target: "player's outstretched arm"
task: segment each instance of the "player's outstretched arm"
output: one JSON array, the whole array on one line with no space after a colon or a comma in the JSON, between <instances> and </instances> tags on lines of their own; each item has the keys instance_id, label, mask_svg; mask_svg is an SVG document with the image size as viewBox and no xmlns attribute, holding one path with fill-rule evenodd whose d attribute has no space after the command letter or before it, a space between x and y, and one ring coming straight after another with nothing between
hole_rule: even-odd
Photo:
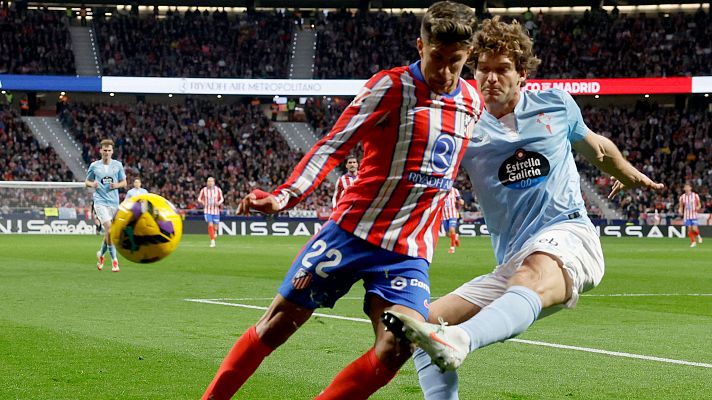
<instances>
[{"instance_id":1,"label":"player's outstretched arm","mask_svg":"<svg viewBox=\"0 0 712 400\"><path fill-rule=\"evenodd\" d=\"M614 143L605 137L589 131L584 139L573 143L573 148L580 153L590 162L602 171L608 173L616 179L608 198L612 198L625 188L630 188L643 187L654 190L662 190L665 186L661 183L655 182L638 170L626 160Z\"/></svg>"},{"instance_id":2,"label":"player's outstretched arm","mask_svg":"<svg viewBox=\"0 0 712 400\"><path fill-rule=\"evenodd\" d=\"M254 210L269 214L277 213L280 209L277 199L272 195L259 189L253 191L242 199L239 204L236 213L238 215L250 215L250 210Z\"/></svg>"}]
</instances>

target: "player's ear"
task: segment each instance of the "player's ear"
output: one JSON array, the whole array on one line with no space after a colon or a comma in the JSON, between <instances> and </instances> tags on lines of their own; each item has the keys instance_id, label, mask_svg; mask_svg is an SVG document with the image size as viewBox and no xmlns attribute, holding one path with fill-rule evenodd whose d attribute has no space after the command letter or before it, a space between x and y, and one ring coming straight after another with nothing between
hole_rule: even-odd
<instances>
[{"instance_id":1,"label":"player's ear","mask_svg":"<svg viewBox=\"0 0 712 400\"><path fill-rule=\"evenodd\" d=\"M416 43L417 44L417 48L420 58L424 57L423 56L423 53L424 43L422 39L423 38L418 37Z\"/></svg>"},{"instance_id":2,"label":"player's ear","mask_svg":"<svg viewBox=\"0 0 712 400\"><path fill-rule=\"evenodd\" d=\"M520 88L525 86L525 83L528 77L528 73L526 69L525 69L520 72L519 83Z\"/></svg>"}]
</instances>

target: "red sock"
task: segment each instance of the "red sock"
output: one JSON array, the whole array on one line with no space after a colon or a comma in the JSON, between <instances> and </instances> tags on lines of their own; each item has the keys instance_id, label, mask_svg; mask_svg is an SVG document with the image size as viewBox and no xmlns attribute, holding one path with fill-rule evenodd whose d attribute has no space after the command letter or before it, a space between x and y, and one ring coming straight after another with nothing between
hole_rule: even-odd
<instances>
[{"instance_id":1,"label":"red sock","mask_svg":"<svg viewBox=\"0 0 712 400\"><path fill-rule=\"evenodd\" d=\"M688 230L688 236L690 239L691 243L694 243L695 241L695 232L691 230Z\"/></svg>"},{"instance_id":2,"label":"red sock","mask_svg":"<svg viewBox=\"0 0 712 400\"><path fill-rule=\"evenodd\" d=\"M455 247L456 245L456 235L455 233L451 233L450 236L450 245L451 247Z\"/></svg>"},{"instance_id":3,"label":"red sock","mask_svg":"<svg viewBox=\"0 0 712 400\"><path fill-rule=\"evenodd\" d=\"M255 326L251 326L237 341L223 361L215 377L201 398L203 400L229 400L254 372L261 363L261 362L274 350L262 342L256 332Z\"/></svg>"},{"instance_id":4,"label":"red sock","mask_svg":"<svg viewBox=\"0 0 712 400\"><path fill-rule=\"evenodd\" d=\"M385 366L378 358L375 353L375 349L372 348L359 358L350 364L337 375L326 389L314 399L317 400L355 400L366 399L372 394L384 386L396 375L397 371L392 371Z\"/></svg>"},{"instance_id":5,"label":"red sock","mask_svg":"<svg viewBox=\"0 0 712 400\"><path fill-rule=\"evenodd\" d=\"M213 224L208 226L208 231L210 239L213 240L214 240L215 236L215 232Z\"/></svg>"}]
</instances>

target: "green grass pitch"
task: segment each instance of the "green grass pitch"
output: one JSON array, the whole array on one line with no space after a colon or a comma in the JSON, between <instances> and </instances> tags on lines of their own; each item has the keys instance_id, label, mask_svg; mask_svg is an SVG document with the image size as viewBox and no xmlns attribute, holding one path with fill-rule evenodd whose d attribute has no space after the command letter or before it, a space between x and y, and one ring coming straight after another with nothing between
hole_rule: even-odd
<instances>
[{"instance_id":1,"label":"green grass pitch","mask_svg":"<svg viewBox=\"0 0 712 400\"><path fill-rule=\"evenodd\" d=\"M208 248L207 236L186 236L175 254L154 265L138 265L122 260L120 273L98 272L94 267L98 236L24 236L0 236L0 399L198 399L236 338L260 317L262 310L235 306L190 302L185 299L229 299L220 302L253 306L267 306L293 258L308 238L260 237L220 237L217 249ZM581 300L576 310L563 311L539 321L518 339L701 363L697 366L550 347L514 341L496 344L471 354L460 371L461 399L712 399L712 239L692 250L684 239L603 239L608 271L601 285ZM314 316L288 343L269 356L235 399L311 399L320 392L340 369L372 346L372 329L367 323ZM461 249L449 256L445 241L441 241L431 271L432 296L442 296L468 279L491 270L494 262L488 238L463 238ZM412 363L407 364L393 382L372 397L376 399L422 399ZM362 319L362 287L358 284L335 308L319 312ZM639 293L647 296L614 296Z\"/></svg>"}]
</instances>

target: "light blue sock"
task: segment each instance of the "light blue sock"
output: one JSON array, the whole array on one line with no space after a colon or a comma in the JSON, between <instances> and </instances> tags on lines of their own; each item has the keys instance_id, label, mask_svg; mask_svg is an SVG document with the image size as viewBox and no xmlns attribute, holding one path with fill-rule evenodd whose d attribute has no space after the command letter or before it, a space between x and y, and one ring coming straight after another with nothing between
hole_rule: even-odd
<instances>
[{"instance_id":1,"label":"light blue sock","mask_svg":"<svg viewBox=\"0 0 712 400\"><path fill-rule=\"evenodd\" d=\"M432 363L430 356L420 348L417 348L413 356L415 366L418 376L421 389L423 392L425 400L458 400L458 377L455 371L440 372L438 367Z\"/></svg>"},{"instance_id":2,"label":"light blue sock","mask_svg":"<svg viewBox=\"0 0 712 400\"><path fill-rule=\"evenodd\" d=\"M542 307L541 299L535 291L523 286L512 286L500 297L484 308L472 318L465 322L457 325L466 331L470 337L470 352L493 343L511 338L523 332L537 319Z\"/></svg>"},{"instance_id":3,"label":"light blue sock","mask_svg":"<svg viewBox=\"0 0 712 400\"><path fill-rule=\"evenodd\" d=\"M114 245L110 245L109 248L109 250L112 260L116 260L117 258L116 253L116 249Z\"/></svg>"},{"instance_id":4,"label":"light blue sock","mask_svg":"<svg viewBox=\"0 0 712 400\"><path fill-rule=\"evenodd\" d=\"M102 241L102 245L100 249L100 256L103 256L106 252L108 248L108 247L105 241Z\"/></svg>"}]
</instances>

